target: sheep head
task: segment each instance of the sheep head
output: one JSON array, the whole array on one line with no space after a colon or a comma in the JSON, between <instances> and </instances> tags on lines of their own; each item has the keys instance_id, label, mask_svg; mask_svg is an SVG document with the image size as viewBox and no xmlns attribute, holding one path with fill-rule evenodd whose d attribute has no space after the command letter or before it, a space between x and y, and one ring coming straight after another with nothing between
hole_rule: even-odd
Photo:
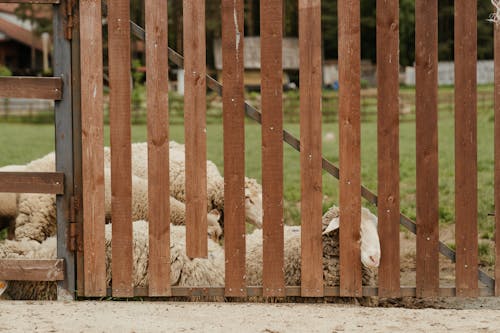
<instances>
[{"instance_id":1,"label":"sheep head","mask_svg":"<svg viewBox=\"0 0 500 333\"><path fill-rule=\"evenodd\" d=\"M259 185L255 179L245 177L245 206L246 222L250 223L258 228L262 228L263 220L262 192L262 188L260 184Z\"/></svg>"},{"instance_id":2,"label":"sheep head","mask_svg":"<svg viewBox=\"0 0 500 333\"><path fill-rule=\"evenodd\" d=\"M361 213L360 238L360 243L361 261L364 266L371 268L375 268L379 266L381 254L380 246L380 242L377 230L378 224L378 218L367 209L363 207ZM334 217L329 223L323 234L326 234L339 228L339 217Z\"/></svg>"}]
</instances>

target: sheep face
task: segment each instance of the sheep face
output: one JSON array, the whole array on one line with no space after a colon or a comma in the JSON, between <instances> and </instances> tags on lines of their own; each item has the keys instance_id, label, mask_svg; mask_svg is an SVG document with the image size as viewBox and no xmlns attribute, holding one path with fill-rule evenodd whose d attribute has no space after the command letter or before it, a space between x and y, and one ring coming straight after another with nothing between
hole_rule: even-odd
<instances>
[{"instance_id":1,"label":"sheep face","mask_svg":"<svg viewBox=\"0 0 500 333\"><path fill-rule=\"evenodd\" d=\"M360 243L361 261L364 266L371 268L375 268L379 266L381 254L379 237L377 232L378 220L376 216L371 213L368 209L362 207L360 231ZM326 234L339 228L339 217L335 217L330 222L323 234Z\"/></svg>"},{"instance_id":2,"label":"sheep face","mask_svg":"<svg viewBox=\"0 0 500 333\"><path fill-rule=\"evenodd\" d=\"M259 185L255 179L245 178L245 204L246 222L250 223L258 228L262 228L263 218L262 195L262 188L260 184Z\"/></svg>"}]
</instances>

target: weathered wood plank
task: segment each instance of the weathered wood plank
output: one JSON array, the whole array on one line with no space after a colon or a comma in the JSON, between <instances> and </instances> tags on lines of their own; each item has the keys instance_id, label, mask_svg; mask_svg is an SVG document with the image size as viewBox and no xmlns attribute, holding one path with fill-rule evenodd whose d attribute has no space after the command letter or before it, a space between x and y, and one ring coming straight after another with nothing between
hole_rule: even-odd
<instances>
[{"instance_id":1,"label":"weathered wood plank","mask_svg":"<svg viewBox=\"0 0 500 333\"><path fill-rule=\"evenodd\" d=\"M379 231L382 255L379 270L379 294L384 297L398 297L400 292L399 217L400 208L399 191L399 60L399 0L377 0L377 75L378 87L377 94L378 158L378 207Z\"/></svg>"},{"instance_id":2,"label":"weathered wood plank","mask_svg":"<svg viewBox=\"0 0 500 333\"><path fill-rule=\"evenodd\" d=\"M438 176L438 44L438 6L436 1L428 0L417 0L416 5L416 131L416 151L417 157L416 161L417 185L416 195L417 209L417 231L416 284L417 296L422 297L437 296L439 287L439 255L438 251L439 233L439 199Z\"/></svg>"},{"instance_id":3,"label":"weathered wood plank","mask_svg":"<svg viewBox=\"0 0 500 333\"><path fill-rule=\"evenodd\" d=\"M360 5L359 1L349 0L338 1L339 51L339 140L340 148L339 152L340 186L339 198L340 218L340 292L341 296L360 296L362 290L360 252L359 244L360 236L361 202L360 190L361 182L360 153Z\"/></svg>"},{"instance_id":4,"label":"weathered wood plank","mask_svg":"<svg viewBox=\"0 0 500 333\"><path fill-rule=\"evenodd\" d=\"M299 7L300 96L300 134L301 196L301 254L302 258L301 265L301 292L302 296L318 297L323 295L322 242L321 238L322 224L322 174L321 170L322 160L321 109L321 86L322 82L321 63L321 2L317 0L299 0Z\"/></svg>"},{"instance_id":5,"label":"weathered wood plank","mask_svg":"<svg viewBox=\"0 0 500 333\"><path fill-rule=\"evenodd\" d=\"M132 235L132 201L131 156L131 106L130 73L131 62L130 55L130 1L112 1L108 3L108 43L110 92L109 96L110 100L110 139L111 157L112 229L112 283L113 295L117 297L133 297L133 289L132 272L133 268Z\"/></svg>"},{"instance_id":6,"label":"weathered wood plank","mask_svg":"<svg viewBox=\"0 0 500 333\"><path fill-rule=\"evenodd\" d=\"M182 287L174 286L176 287L172 287L172 296L177 297L188 296L211 297L224 297L224 287L211 287L207 288L201 287L196 288ZM245 288L248 297L263 297L263 287L256 287L250 286ZM297 297L301 296L301 286L287 286L285 289L285 295L288 297ZM446 287L438 289L438 297L455 297L457 294L455 288ZM340 296L340 287L324 287L324 297L336 297ZM412 287L402 287L399 292L402 297L416 297L416 288ZM377 287L362 286L362 296L377 296L379 291ZM148 287L144 288L134 288L134 297L144 297L148 295ZM479 288L480 297L495 296L492 290L488 288ZM108 296L111 296L111 290L109 287L108 292Z\"/></svg>"},{"instance_id":7,"label":"weathered wood plank","mask_svg":"<svg viewBox=\"0 0 500 333\"><path fill-rule=\"evenodd\" d=\"M456 265L456 278L457 296L478 296L478 264L477 193L477 81L476 77L477 59L477 0L456 0L455 5L455 201L456 223L455 230L457 258Z\"/></svg>"},{"instance_id":8,"label":"weathered wood plank","mask_svg":"<svg viewBox=\"0 0 500 333\"><path fill-rule=\"evenodd\" d=\"M13 98L30 98L43 99L60 100L62 97L62 79L59 77L0 77L0 97Z\"/></svg>"},{"instance_id":9,"label":"weathered wood plank","mask_svg":"<svg viewBox=\"0 0 500 333\"><path fill-rule=\"evenodd\" d=\"M64 194L64 172L0 172L0 192L17 193L36 193L59 194Z\"/></svg>"},{"instance_id":10,"label":"weathered wood plank","mask_svg":"<svg viewBox=\"0 0 500 333\"><path fill-rule=\"evenodd\" d=\"M0 0L0 3L13 3L20 4L24 3L31 4L59 4L60 2L60 0Z\"/></svg>"},{"instance_id":11,"label":"weathered wood plank","mask_svg":"<svg viewBox=\"0 0 500 333\"><path fill-rule=\"evenodd\" d=\"M64 280L65 276L64 271L64 259L54 259L50 260L38 259L34 260L26 259L0 259L0 280L29 281L59 281Z\"/></svg>"},{"instance_id":12,"label":"weathered wood plank","mask_svg":"<svg viewBox=\"0 0 500 333\"><path fill-rule=\"evenodd\" d=\"M72 3L65 2L60 5L53 6L53 29L54 51L53 63L54 75L62 78L63 87L62 92L62 99L59 101L55 101L55 130L56 170L64 173L65 177L64 186L64 195L56 196L57 232L57 257L63 259L66 264L66 270L65 279L58 283L58 300L72 300L75 295L75 258L74 253L70 248L69 216L71 216L70 207L74 189L73 166L73 128L72 95L71 50L71 42L65 38L65 26L64 21L67 11L66 7Z\"/></svg>"},{"instance_id":13,"label":"weathered wood plank","mask_svg":"<svg viewBox=\"0 0 500 333\"><path fill-rule=\"evenodd\" d=\"M79 20L74 20L71 45L72 49L71 53L72 79L72 103L73 125L73 162L74 192L75 201L81 204L83 200L82 186L83 182L82 177L82 136L75 133L81 133L81 82L80 59L80 29ZM77 296L84 296L84 275L83 230L83 209L80 207L75 213L75 219L77 236L75 241L76 249L76 286ZM79 9L77 5L73 8L75 17L79 17Z\"/></svg>"},{"instance_id":14,"label":"weathered wood plank","mask_svg":"<svg viewBox=\"0 0 500 333\"><path fill-rule=\"evenodd\" d=\"M185 141L186 155L185 159L186 181L186 223L187 235L186 239L187 255L192 258L199 257L206 257L208 252L207 234L207 192L206 169L206 75L205 6L205 0L183 0L183 9L185 73L184 117L185 121Z\"/></svg>"},{"instance_id":15,"label":"weathered wood plank","mask_svg":"<svg viewBox=\"0 0 500 333\"><path fill-rule=\"evenodd\" d=\"M282 133L283 127L282 94L282 78L283 74L282 61L282 44L283 0L263 0L260 6L261 58L262 134L262 177L263 201L263 296L285 296L284 267L283 202L283 152Z\"/></svg>"},{"instance_id":16,"label":"weathered wood plank","mask_svg":"<svg viewBox=\"0 0 500 333\"><path fill-rule=\"evenodd\" d=\"M224 152L224 195L225 199L224 212L225 221L224 230L225 235L224 240L226 257L225 296L246 297L246 288L245 277L246 273L245 260L245 202L244 179L245 168L244 127L244 115L241 111L244 107L244 88L243 79L244 75L243 50L244 9L242 0L223 0L221 4L222 12L222 46L224 91L223 100Z\"/></svg>"},{"instance_id":17,"label":"weathered wood plank","mask_svg":"<svg viewBox=\"0 0 500 333\"><path fill-rule=\"evenodd\" d=\"M171 294L170 285L170 205L169 196L164 194L169 193L169 138L168 115L168 59L165 55L168 51L168 40L167 1L146 0L145 4L146 18L146 28L148 32L146 40L147 94L148 120L148 179L152 180L148 186L149 209L149 296L167 296Z\"/></svg>"},{"instance_id":18,"label":"weathered wood plank","mask_svg":"<svg viewBox=\"0 0 500 333\"><path fill-rule=\"evenodd\" d=\"M494 36L494 52L495 70L494 107L495 111L494 138L495 151L494 155L495 163L494 169L495 169L494 179L495 211L495 240L500 240L500 25L495 23ZM497 243L495 261L495 281L500 281L500 246ZM495 285L495 296L500 296L500 282L496 282Z\"/></svg>"},{"instance_id":19,"label":"weathered wood plank","mask_svg":"<svg viewBox=\"0 0 500 333\"><path fill-rule=\"evenodd\" d=\"M82 126L82 147L83 207L84 260L85 296L106 296L106 276L104 230L105 219L104 206L104 194L103 109L102 54L101 0L81 0L79 5L80 13L81 77L81 104Z\"/></svg>"}]
</instances>

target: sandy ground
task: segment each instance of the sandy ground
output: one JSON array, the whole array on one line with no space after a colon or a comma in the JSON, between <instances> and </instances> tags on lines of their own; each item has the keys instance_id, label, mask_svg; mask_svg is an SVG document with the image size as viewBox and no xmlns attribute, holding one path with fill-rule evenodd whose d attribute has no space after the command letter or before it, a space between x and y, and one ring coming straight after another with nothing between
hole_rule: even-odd
<instances>
[{"instance_id":1,"label":"sandy ground","mask_svg":"<svg viewBox=\"0 0 500 333\"><path fill-rule=\"evenodd\" d=\"M415 332L442 332L446 331L463 332L500 332L500 310L485 309L477 310L441 310L427 309L423 310L368 308L327 304L292 304L202 303L130 302L87 301L75 302L47 302L1 301L0 306L0 332L269 332L392 332L396 331Z\"/></svg>"}]
</instances>

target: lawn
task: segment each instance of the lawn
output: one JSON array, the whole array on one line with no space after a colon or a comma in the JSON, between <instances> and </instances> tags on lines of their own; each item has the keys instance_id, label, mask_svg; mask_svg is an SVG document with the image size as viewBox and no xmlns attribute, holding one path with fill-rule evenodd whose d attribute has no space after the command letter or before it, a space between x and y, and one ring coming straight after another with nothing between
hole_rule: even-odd
<instances>
[{"instance_id":1,"label":"lawn","mask_svg":"<svg viewBox=\"0 0 500 333\"><path fill-rule=\"evenodd\" d=\"M54 139L53 126L9 123L0 123L0 151L0 165L25 163L54 149ZM481 236L492 239L494 227L492 218L486 215L493 210L493 121L492 112L481 111L478 115L478 174L479 222ZM441 111L439 123L440 189L440 215L441 223L453 223L454 217L454 121L451 113ZM415 124L411 122L402 122L400 129L400 147L401 207L403 212L412 218L415 218L415 189L416 185L415 154ZM284 157L284 180L285 214L287 223L295 224L300 222L299 204L300 200L300 174L298 153L285 144ZM377 190L377 163L376 122L363 122L362 127L362 183L373 191ZM246 139L246 175L261 180L261 135L260 126L249 120L245 127ZM212 123L207 125L207 142L208 158L215 162L223 172L222 144L223 136L221 123ZM334 139L325 140L323 144L324 156L338 165L338 123L325 123L323 127L323 134L333 133ZM338 190L337 181L327 173L323 175L324 209L338 201ZM133 125L132 130L133 141L144 141L146 137L146 125ZM183 128L181 124L171 125L170 138L183 143ZM299 125L295 123L286 123L284 127L297 136L299 135ZM109 143L109 131L106 127L105 137L106 143Z\"/></svg>"}]
</instances>

